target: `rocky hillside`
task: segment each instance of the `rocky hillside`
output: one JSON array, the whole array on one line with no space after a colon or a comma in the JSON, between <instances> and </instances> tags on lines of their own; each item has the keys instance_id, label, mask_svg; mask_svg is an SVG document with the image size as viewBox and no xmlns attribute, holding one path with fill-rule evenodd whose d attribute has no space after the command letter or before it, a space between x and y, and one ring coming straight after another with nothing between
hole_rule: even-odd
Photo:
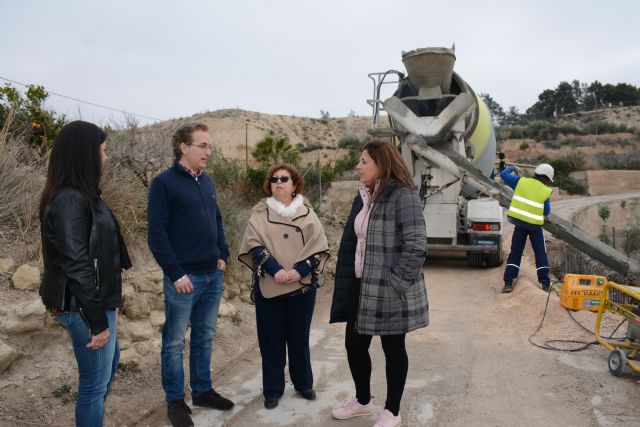
<instances>
[{"instance_id":1,"label":"rocky hillside","mask_svg":"<svg viewBox=\"0 0 640 427\"><path fill-rule=\"evenodd\" d=\"M303 162L308 159L315 159L317 152L310 154L311 150L316 147L320 148L322 157L332 160L338 157L341 150L337 150L339 141L345 137L356 137L361 138L366 136L366 129L370 126L371 118L363 116L323 119L278 115L271 115L237 109L226 109L191 116L190 120L202 122L209 126L213 141L225 157L244 161L247 150L250 163L252 161L251 152L257 143L267 136L280 137L286 137L289 143L298 148L302 153ZM185 119L176 119L143 128L149 132L168 136L174 128Z\"/></svg>"},{"instance_id":2,"label":"rocky hillside","mask_svg":"<svg viewBox=\"0 0 640 427\"><path fill-rule=\"evenodd\" d=\"M549 124L549 129L540 133L542 137L524 137L513 139L504 139L498 142L498 149L505 153L507 163L524 163L535 164L542 160L554 160L576 152L581 153L584 157L584 169L640 169L640 107L634 107L613 108L589 112L584 112L563 116L554 124ZM616 126L626 130L612 132L611 128Z\"/></svg>"}]
</instances>

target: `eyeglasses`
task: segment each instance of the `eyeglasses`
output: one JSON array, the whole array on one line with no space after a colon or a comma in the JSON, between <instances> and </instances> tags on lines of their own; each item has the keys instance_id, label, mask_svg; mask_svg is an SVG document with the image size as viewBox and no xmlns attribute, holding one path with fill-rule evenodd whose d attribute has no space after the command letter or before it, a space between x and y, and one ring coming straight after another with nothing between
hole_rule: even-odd
<instances>
[{"instance_id":1,"label":"eyeglasses","mask_svg":"<svg viewBox=\"0 0 640 427\"><path fill-rule=\"evenodd\" d=\"M272 176L270 179L270 183L275 184L279 182L284 183L288 182L290 178L289 176Z\"/></svg>"},{"instance_id":2,"label":"eyeglasses","mask_svg":"<svg viewBox=\"0 0 640 427\"><path fill-rule=\"evenodd\" d=\"M213 146L209 144L205 143L200 143L202 144L187 144L190 146L196 147L202 150L213 150Z\"/></svg>"}]
</instances>

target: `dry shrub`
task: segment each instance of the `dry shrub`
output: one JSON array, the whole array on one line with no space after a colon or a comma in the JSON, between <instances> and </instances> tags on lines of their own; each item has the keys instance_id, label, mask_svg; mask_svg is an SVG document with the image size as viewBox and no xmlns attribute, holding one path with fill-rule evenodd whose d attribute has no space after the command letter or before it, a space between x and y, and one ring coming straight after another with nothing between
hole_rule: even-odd
<instances>
[{"instance_id":1,"label":"dry shrub","mask_svg":"<svg viewBox=\"0 0 640 427\"><path fill-rule=\"evenodd\" d=\"M148 127L140 128L134 120L128 119L124 127L116 131L109 130L107 142L111 166L117 169L125 169L130 171L134 174L130 177L137 179L144 187L149 187L152 178L172 163L172 151L170 143L171 130L157 127Z\"/></svg>"},{"instance_id":2,"label":"dry shrub","mask_svg":"<svg viewBox=\"0 0 640 427\"><path fill-rule=\"evenodd\" d=\"M43 187L45 170L42 161L34 156L34 152L29 148L24 138L10 136L3 132L0 144L1 149L0 154L0 249L10 251L12 256L23 262L25 247L31 246L39 240L39 222L38 213L39 195Z\"/></svg>"},{"instance_id":3,"label":"dry shrub","mask_svg":"<svg viewBox=\"0 0 640 427\"><path fill-rule=\"evenodd\" d=\"M102 193L103 198L118 220L124 237L132 252L146 249L147 211L147 189L135 177L132 172L123 168L117 168L109 165L101 181Z\"/></svg>"}]
</instances>

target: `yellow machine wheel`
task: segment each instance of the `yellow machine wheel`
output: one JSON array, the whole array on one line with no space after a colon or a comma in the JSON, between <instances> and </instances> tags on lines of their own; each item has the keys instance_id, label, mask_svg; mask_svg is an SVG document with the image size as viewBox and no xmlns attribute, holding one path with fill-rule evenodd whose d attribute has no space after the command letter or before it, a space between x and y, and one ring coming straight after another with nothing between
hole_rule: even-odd
<instances>
[{"instance_id":1,"label":"yellow machine wheel","mask_svg":"<svg viewBox=\"0 0 640 427\"><path fill-rule=\"evenodd\" d=\"M608 360L608 366L611 373L616 376L621 376L623 369L627 362L626 353L620 349L616 348L610 354Z\"/></svg>"}]
</instances>

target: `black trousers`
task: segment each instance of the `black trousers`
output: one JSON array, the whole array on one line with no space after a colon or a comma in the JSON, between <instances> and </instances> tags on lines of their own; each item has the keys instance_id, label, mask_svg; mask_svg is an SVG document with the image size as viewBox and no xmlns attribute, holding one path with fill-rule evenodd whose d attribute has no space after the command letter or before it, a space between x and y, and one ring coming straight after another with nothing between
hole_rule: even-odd
<instances>
[{"instance_id":1,"label":"black trousers","mask_svg":"<svg viewBox=\"0 0 640 427\"><path fill-rule=\"evenodd\" d=\"M263 388L263 396L280 398L284 394L285 380L284 372L288 350L290 377L296 391L303 391L313 388L313 376L310 358L309 340L310 328L316 297L316 289L314 288L303 294L289 297L285 296L267 299L256 288L255 301L257 332L259 345L262 358Z\"/></svg>"},{"instance_id":2,"label":"black trousers","mask_svg":"<svg viewBox=\"0 0 640 427\"><path fill-rule=\"evenodd\" d=\"M397 416L399 412L400 404L406 380L408 369L408 358L405 345L405 334L399 335L386 335L380 336L385 358L385 366L387 385L387 394L385 408ZM354 329L353 323L347 322L345 341L349 365L356 389L356 397L359 403L366 404L371 400L370 381L372 369L369 349L373 336L358 334Z\"/></svg>"}]
</instances>

